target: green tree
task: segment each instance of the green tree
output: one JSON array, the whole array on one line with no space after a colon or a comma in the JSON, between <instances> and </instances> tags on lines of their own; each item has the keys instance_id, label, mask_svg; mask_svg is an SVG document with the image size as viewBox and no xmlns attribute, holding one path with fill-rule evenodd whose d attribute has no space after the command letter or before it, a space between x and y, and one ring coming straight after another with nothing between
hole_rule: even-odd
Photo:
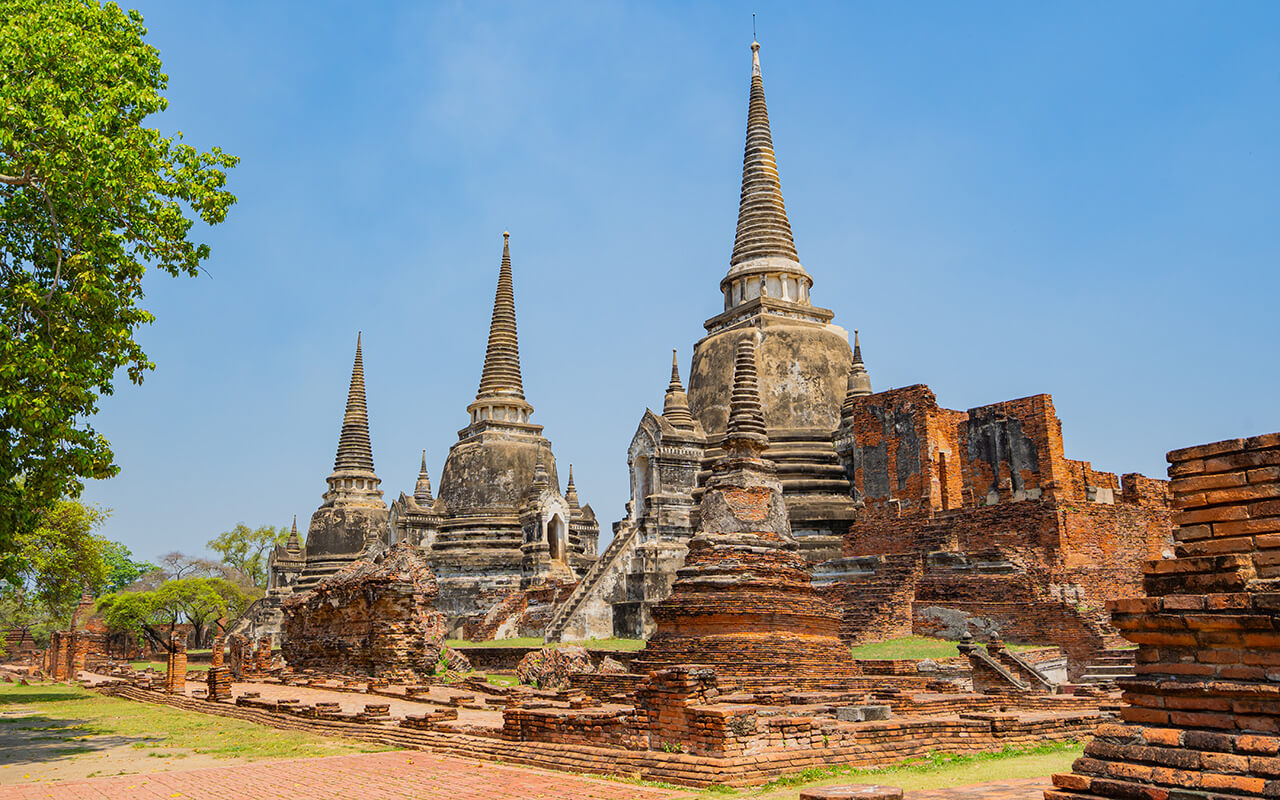
<instances>
[{"instance_id":1,"label":"green tree","mask_svg":"<svg viewBox=\"0 0 1280 800\"><path fill-rule=\"evenodd\" d=\"M149 640L158 647L168 648L174 631L179 624L191 624L196 644L207 644L213 623L224 614L230 619L242 612L254 598L250 592L227 579L212 577L190 577L165 582L152 591L115 593L100 600L97 607L112 633L131 633Z\"/></svg>"},{"instance_id":2,"label":"green tree","mask_svg":"<svg viewBox=\"0 0 1280 800\"><path fill-rule=\"evenodd\" d=\"M269 552L275 545L285 543L291 531L286 527L277 528L267 525L252 529L240 522L231 530L222 533L207 543L208 547L221 555L224 563L240 571L257 587L267 586L267 564Z\"/></svg>"},{"instance_id":3,"label":"green tree","mask_svg":"<svg viewBox=\"0 0 1280 800\"><path fill-rule=\"evenodd\" d=\"M124 592L108 595L98 601L97 610L102 616L109 632L113 634L132 634L140 640L149 640L157 647L167 648L168 640L161 629L168 621L157 606L153 591L145 592Z\"/></svg>"},{"instance_id":4,"label":"green tree","mask_svg":"<svg viewBox=\"0 0 1280 800\"><path fill-rule=\"evenodd\" d=\"M152 321L153 315L142 307L142 279L148 264L172 275L196 275L211 251L191 235L196 217L209 225L222 222L236 198L225 189L226 173L238 160L215 147L205 153L182 142L182 134L167 135L143 122L166 108L167 76L138 13L94 0L0 0L0 433L8 441L0 451L0 579L15 581L22 569L13 537L36 528L43 514L64 497L77 498L85 479L110 477L118 471L108 440L90 426L100 396L112 393L118 368L137 384L153 366L135 337L139 327Z\"/></svg>"},{"instance_id":5,"label":"green tree","mask_svg":"<svg viewBox=\"0 0 1280 800\"><path fill-rule=\"evenodd\" d=\"M135 561L129 548L119 542L109 541L103 549L103 557L106 563L106 581L101 591L105 593L117 592L134 583L143 575L159 569L157 565L143 561Z\"/></svg>"},{"instance_id":6,"label":"green tree","mask_svg":"<svg viewBox=\"0 0 1280 800\"><path fill-rule=\"evenodd\" d=\"M16 548L21 557L16 586L11 588L25 606L44 610L55 619L66 622L83 592L97 593L108 583L109 569L106 553L115 544L93 532L105 521L108 511L73 500L60 500L50 509L44 512L34 530L19 532L16 538Z\"/></svg>"}]
</instances>

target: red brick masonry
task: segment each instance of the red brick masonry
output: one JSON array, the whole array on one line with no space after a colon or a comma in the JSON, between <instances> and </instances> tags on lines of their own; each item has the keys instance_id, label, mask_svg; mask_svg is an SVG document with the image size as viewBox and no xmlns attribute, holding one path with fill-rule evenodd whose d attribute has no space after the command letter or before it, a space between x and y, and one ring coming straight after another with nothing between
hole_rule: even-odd
<instances>
[{"instance_id":1,"label":"red brick masonry","mask_svg":"<svg viewBox=\"0 0 1280 800\"><path fill-rule=\"evenodd\" d=\"M1110 603L1115 625L1139 647L1136 678L1120 682L1128 705L1121 714L1125 724L1103 724L1070 775L1056 775L1048 800L1076 800L1080 798L1141 798L1153 800L1232 797L1280 797L1280 582L1276 568L1280 540L1280 433L1177 450L1168 455L1177 515L1177 558L1149 563L1144 569L1147 597Z\"/></svg>"}]
</instances>

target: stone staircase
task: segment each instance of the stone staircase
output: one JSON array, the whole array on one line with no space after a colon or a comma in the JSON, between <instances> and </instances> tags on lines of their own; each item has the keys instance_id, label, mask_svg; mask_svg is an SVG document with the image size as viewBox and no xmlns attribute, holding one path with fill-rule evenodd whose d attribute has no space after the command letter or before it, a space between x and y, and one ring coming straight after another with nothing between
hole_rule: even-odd
<instances>
[{"instance_id":1,"label":"stone staircase","mask_svg":"<svg viewBox=\"0 0 1280 800\"><path fill-rule=\"evenodd\" d=\"M1136 649L1124 649L1115 648L1102 651L1095 659L1086 665L1084 673L1079 679L1078 683L1105 684L1112 684L1118 679L1135 676Z\"/></svg>"},{"instance_id":2,"label":"stone staircase","mask_svg":"<svg viewBox=\"0 0 1280 800\"><path fill-rule=\"evenodd\" d=\"M559 641L573 616L581 607L583 603L598 587L602 579L625 554L630 556L639 528L629 521L614 537L605 551L589 569L571 595L559 606L555 609L544 633L545 642L554 642Z\"/></svg>"}]
</instances>

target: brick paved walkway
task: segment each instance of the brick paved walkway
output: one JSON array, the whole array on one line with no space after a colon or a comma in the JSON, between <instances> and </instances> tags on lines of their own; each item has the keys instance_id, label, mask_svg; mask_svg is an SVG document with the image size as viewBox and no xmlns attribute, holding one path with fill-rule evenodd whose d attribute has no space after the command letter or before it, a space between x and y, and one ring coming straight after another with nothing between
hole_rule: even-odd
<instances>
[{"instance_id":1,"label":"brick paved walkway","mask_svg":"<svg viewBox=\"0 0 1280 800\"><path fill-rule=\"evenodd\" d=\"M73 798L77 800L150 800L154 798L187 798L191 800L379 800L488 800L665 800L688 796L688 792L677 792L580 777L530 768L507 766L416 751L393 752L245 764L207 769L89 779L80 781L0 787L0 800L37 800Z\"/></svg>"},{"instance_id":2,"label":"brick paved walkway","mask_svg":"<svg viewBox=\"0 0 1280 800\"><path fill-rule=\"evenodd\" d=\"M980 784L944 789L905 792L905 800L987 800L1042 800L1044 791L1051 786L1051 778L1043 777Z\"/></svg>"},{"instance_id":3,"label":"brick paved walkway","mask_svg":"<svg viewBox=\"0 0 1280 800\"><path fill-rule=\"evenodd\" d=\"M186 798L190 800L383 800L671 800L691 797L694 792L662 790L523 767L510 766L415 751L393 752L245 764L194 770L0 787L0 800L37 800L73 798L80 800L149 800L163 798ZM1047 777L987 783L946 789L906 792L906 800L1040 800L1051 782Z\"/></svg>"}]
</instances>

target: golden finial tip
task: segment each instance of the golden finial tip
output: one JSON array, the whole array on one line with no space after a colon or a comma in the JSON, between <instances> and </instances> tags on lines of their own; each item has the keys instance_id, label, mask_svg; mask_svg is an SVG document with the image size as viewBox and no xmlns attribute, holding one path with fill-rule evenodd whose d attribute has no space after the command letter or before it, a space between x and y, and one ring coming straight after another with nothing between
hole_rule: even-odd
<instances>
[{"instance_id":1,"label":"golden finial tip","mask_svg":"<svg viewBox=\"0 0 1280 800\"><path fill-rule=\"evenodd\" d=\"M509 238L510 234L509 231L504 231L502 235L505 237L503 238Z\"/></svg>"}]
</instances>

